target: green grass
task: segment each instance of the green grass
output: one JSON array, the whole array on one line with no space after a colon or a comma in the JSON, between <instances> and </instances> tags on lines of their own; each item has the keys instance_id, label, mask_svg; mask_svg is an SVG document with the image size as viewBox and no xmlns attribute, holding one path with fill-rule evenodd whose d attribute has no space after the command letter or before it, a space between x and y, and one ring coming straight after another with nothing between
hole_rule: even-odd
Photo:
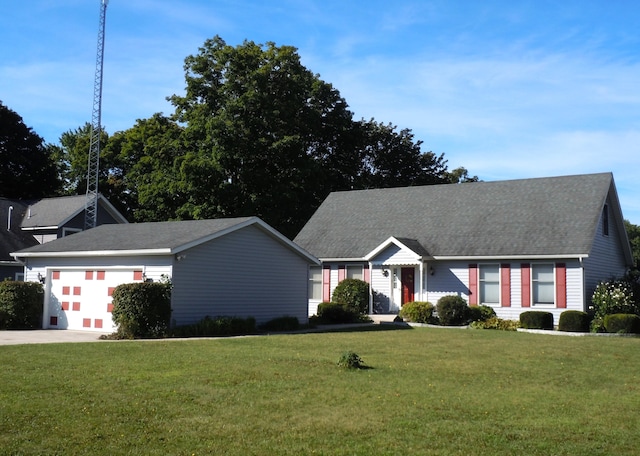
<instances>
[{"instance_id":1,"label":"green grass","mask_svg":"<svg viewBox=\"0 0 640 456\"><path fill-rule=\"evenodd\" d=\"M493 455L609 455L638 454L640 435L640 338L562 337L510 332L421 328L411 330L350 332L186 341L133 341L0 347L0 454L202 455L206 454L253 455L370 455L374 454ZM345 371L336 365L342 354L349 350L356 352L370 369Z\"/></svg>"}]
</instances>

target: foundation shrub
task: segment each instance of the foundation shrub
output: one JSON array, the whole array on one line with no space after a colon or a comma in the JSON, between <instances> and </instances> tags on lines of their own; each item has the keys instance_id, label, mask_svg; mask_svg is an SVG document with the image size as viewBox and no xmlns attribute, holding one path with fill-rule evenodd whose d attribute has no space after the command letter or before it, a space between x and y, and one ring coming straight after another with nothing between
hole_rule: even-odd
<instances>
[{"instance_id":1,"label":"foundation shrub","mask_svg":"<svg viewBox=\"0 0 640 456\"><path fill-rule=\"evenodd\" d=\"M621 333L640 334L640 316L633 314L611 314L604 317L604 327L608 333Z\"/></svg>"},{"instance_id":2,"label":"foundation shrub","mask_svg":"<svg viewBox=\"0 0 640 456\"><path fill-rule=\"evenodd\" d=\"M220 316L214 317L207 316L195 324L181 326L173 328L170 333L172 337L201 337L224 336L232 336L254 334L256 333L256 320L252 317L243 318L239 317Z\"/></svg>"},{"instance_id":3,"label":"foundation shrub","mask_svg":"<svg viewBox=\"0 0 640 456\"><path fill-rule=\"evenodd\" d=\"M478 329L489 329L509 331L516 331L520 324L518 321L508 320L504 320L497 317L492 317L488 319L483 321L473 321L470 325L471 328Z\"/></svg>"},{"instance_id":4,"label":"foundation shrub","mask_svg":"<svg viewBox=\"0 0 640 456\"><path fill-rule=\"evenodd\" d=\"M147 338L162 337L167 334L171 313L171 283L149 282L122 284L116 287L112 295L113 301L112 317L118 328L116 333L119 338Z\"/></svg>"},{"instance_id":5,"label":"foundation shrub","mask_svg":"<svg viewBox=\"0 0 640 456\"><path fill-rule=\"evenodd\" d=\"M483 305L479 305L477 306L469 306L467 310L467 319L469 322L482 321L486 321L491 318L495 318L496 314L493 308L489 306Z\"/></svg>"},{"instance_id":6,"label":"foundation shrub","mask_svg":"<svg viewBox=\"0 0 640 456\"><path fill-rule=\"evenodd\" d=\"M434 305L429 302L416 301L410 302L404 304L399 312L399 316L408 321L418 323L427 323L434 324L436 320L433 314L435 309Z\"/></svg>"},{"instance_id":7,"label":"foundation shrub","mask_svg":"<svg viewBox=\"0 0 640 456\"><path fill-rule=\"evenodd\" d=\"M343 279L336 287L332 296L332 302L341 305L350 310L358 314L368 314L369 306L369 284L363 280L355 279Z\"/></svg>"},{"instance_id":8,"label":"foundation shrub","mask_svg":"<svg viewBox=\"0 0 640 456\"><path fill-rule=\"evenodd\" d=\"M558 326L559 331L578 332L589 332L591 319L589 315L585 312L574 310L569 310L561 313Z\"/></svg>"},{"instance_id":9,"label":"foundation shrub","mask_svg":"<svg viewBox=\"0 0 640 456\"><path fill-rule=\"evenodd\" d=\"M317 315L318 317L316 322L322 324L333 324L352 323L360 321L360 314L352 309L334 302L329 303L325 302L318 305Z\"/></svg>"},{"instance_id":10,"label":"foundation shrub","mask_svg":"<svg viewBox=\"0 0 640 456\"><path fill-rule=\"evenodd\" d=\"M520 314L520 327L528 329L540 329L551 330L554 328L553 319L553 314L549 312L539 311L527 311Z\"/></svg>"},{"instance_id":11,"label":"foundation shrub","mask_svg":"<svg viewBox=\"0 0 640 456\"><path fill-rule=\"evenodd\" d=\"M285 331L293 331L298 330L301 326L297 317L285 316L273 319L261 325L259 329L266 331L272 331L276 332Z\"/></svg>"},{"instance_id":12,"label":"foundation shrub","mask_svg":"<svg viewBox=\"0 0 640 456\"><path fill-rule=\"evenodd\" d=\"M450 295L448 296L444 296L439 299L437 305L437 312L439 319L441 325L448 326L461 326L466 322L468 313L468 307L466 302L462 297L455 295Z\"/></svg>"},{"instance_id":13,"label":"foundation shrub","mask_svg":"<svg viewBox=\"0 0 640 456\"><path fill-rule=\"evenodd\" d=\"M0 329L32 329L41 328L44 297L44 291L42 285L36 282L23 282L8 280L0 282Z\"/></svg>"}]
</instances>

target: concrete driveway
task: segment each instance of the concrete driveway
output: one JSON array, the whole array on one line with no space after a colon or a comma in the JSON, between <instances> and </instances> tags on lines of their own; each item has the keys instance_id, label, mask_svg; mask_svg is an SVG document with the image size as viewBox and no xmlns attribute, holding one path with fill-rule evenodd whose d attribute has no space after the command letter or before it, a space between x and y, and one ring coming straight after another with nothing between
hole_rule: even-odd
<instances>
[{"instance_id":1,"label":"concrete driveway","mask_svg":"<svg viewBox=\"0 0 640 456\"><path fill-rule=\"evenodd\" d=\"M0 345L33 344L56 343L91 342L98 342L100 335L109 333L94 332L90 331L64 330L0 330Z\"/></svg>"}]
</instances>

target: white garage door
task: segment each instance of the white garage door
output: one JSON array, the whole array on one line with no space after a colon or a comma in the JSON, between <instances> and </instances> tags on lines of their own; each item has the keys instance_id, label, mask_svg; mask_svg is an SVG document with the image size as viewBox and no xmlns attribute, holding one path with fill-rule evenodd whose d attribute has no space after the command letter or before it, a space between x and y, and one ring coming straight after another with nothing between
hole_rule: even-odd
<instances>
[{"instance_id":1,"label":"white garage door","mask_svg":"<svg viewBox=\"0 0 640 456\"><path fill-rule=\"evenodd\" d=\"M116 329L113 323L111 315L112 307L112 293L116 286L124 283L141 282L143 278L142 269L60 269L50 271L51 289L48 299L48 318L49 328L60 329L90 330L104 332L112 332Z\"/></svg>"}]
</instances>

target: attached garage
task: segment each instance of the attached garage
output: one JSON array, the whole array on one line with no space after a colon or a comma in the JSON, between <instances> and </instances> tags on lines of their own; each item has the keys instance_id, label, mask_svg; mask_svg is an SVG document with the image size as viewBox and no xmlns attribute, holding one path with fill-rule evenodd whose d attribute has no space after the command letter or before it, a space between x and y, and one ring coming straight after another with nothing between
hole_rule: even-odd
<instances>
[{"instance_id":1,"label":"attached garage","mask_svg":"<svg viewBox=\"0 0 640 456\"><path fill-rule=\"evenodd\" d=\"M41 281L45 287L45 300L43 312L43 328L112 332L116 329L111 318L113 290L120 284L147 281L158 281L170 278L172 282L172 326L179 326L194 323L205 317L227 316L254 317L259 324L280 316L294 316L304 323L308 317L308 273L310 265L317 265L319 261L257 217L102 226L11 254L25 266L25 281Z\"/></svg>"}]
</instances>

